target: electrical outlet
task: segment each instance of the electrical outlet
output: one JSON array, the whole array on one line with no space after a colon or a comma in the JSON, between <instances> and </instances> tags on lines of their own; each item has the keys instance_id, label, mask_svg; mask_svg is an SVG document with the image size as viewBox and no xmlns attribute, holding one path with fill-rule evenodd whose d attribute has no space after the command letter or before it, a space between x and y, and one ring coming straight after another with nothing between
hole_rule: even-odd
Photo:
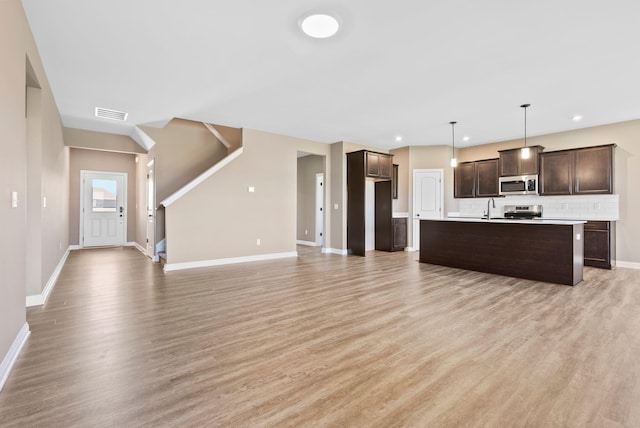
<instances>
[{"instance_id":1,"label":"electrical outlet","mask_svg":"<svg viewBox=\"0 0 640 428\"><path fill-rule=\"evenodd\" d=\"M338 210L339 208L339 204L335 203L334 204L334 210Z\"/></svg>"},{"instance_id":2,"label":"electrical outlet","mask_svg":"<svg viewBox=\"0 0 640 428\"><path fill-rule=\"evenodd\" d=\"M308 231L306 228L304 234L307 235L308 235Z\"/></svg>"},{"instance_id":3,"label":"electrical outlet","mask_svg":"<svg viewBox=\"0 0 640 428\"><path fill-rule=\"evenodd\" d=\"M259 246L261 245L261 239L259 238L257 239L256 240L256 245Z\"/></svg>"}]
</instances>

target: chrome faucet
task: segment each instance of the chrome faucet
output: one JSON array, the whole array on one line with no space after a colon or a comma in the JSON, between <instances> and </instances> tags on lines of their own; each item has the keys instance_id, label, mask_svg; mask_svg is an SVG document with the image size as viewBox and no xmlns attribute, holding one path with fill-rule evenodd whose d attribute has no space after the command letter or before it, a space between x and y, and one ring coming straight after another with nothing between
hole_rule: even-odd
<instances>
[{"instance_id":1,"label":"chrome faucet","mask_svg":"<svg viewBox=\"0 0 640 428\"><path fill-rule=\"evenodd\" d=\"M486 211L487 216L487 220L490 220L491 218L490 209L492 204L493 208L496 208L495 202L494 198L490 198L487 203L487 213Z\"/></svg>"}]
</instances>

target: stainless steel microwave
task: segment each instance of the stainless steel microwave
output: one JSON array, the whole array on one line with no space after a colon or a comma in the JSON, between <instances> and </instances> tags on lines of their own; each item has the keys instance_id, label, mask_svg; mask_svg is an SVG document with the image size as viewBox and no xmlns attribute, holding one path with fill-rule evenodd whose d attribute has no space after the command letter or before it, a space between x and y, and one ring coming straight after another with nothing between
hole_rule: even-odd
<instances>
[{"instance_id":1,"label":"stainless steel microwave","mask_svg":"<svg viewBox=\"0 0 640 428\"><path fill-rule=\"evenodd\" d=\"M521 195L538 194L538 175L526 175L522 176L515 176L499 177L499 195Z\"/></svg>"}]
</instances>

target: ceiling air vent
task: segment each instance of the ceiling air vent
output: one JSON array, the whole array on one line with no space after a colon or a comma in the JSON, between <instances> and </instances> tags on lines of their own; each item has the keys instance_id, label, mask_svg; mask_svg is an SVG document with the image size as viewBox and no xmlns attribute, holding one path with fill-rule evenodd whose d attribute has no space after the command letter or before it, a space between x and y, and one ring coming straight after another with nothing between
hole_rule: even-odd
<instances>
[{"instance_id":1,"label":"ceiling air vent","mask_svg":"<svg viewBox=\"0 0 640 428\"><path fill-rule=\"evenodd\" d=\"M114 120L124 121L127 119L128 113L123 112L104 108L96 107L95 112L95 116L99 118L109 119Z\"/></svg>"}]
</instances>

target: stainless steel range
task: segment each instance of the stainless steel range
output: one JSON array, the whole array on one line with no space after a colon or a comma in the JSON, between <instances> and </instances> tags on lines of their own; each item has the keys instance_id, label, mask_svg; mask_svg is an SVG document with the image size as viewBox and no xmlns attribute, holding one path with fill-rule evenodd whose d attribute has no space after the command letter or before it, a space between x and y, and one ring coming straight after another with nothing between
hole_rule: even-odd
<instances>
[{"instance_id":1,"label":"stainless steel range","mask_svg":"<svg viewBox=\"0 0 640 428\"><path fill-rule=\"evenodd\" d=\"M542 205L504 205L504 217L507 219L541 219L543 209Z\"/></svg>"}]
</instances>

